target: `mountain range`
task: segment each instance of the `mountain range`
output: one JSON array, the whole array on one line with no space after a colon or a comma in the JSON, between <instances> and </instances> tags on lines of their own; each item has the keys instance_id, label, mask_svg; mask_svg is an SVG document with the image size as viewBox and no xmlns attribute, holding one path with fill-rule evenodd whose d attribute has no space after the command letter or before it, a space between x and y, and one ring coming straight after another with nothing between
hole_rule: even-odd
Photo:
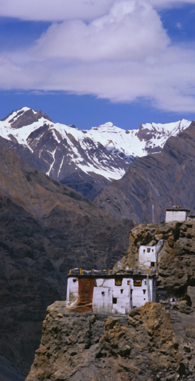
<instances>
[{"instance_id":1,"label":"mountain range","mask_svg":"<svg viewBox=\"0 0 195 381\"><path fill-rule=\"evenodd\" d=\"M164 124L157 124L153 123L141 124L139 129L131 130L124 130L115 126L110 122L97 127L93 127L89 130L79 130L73 125L69 126L53 122L46 114L25 107L20 110L14 111L0 122L0 136L6 139L8 148L14 150L20 157L43 173L83 194L86 198L94 199L103 189L107 185L112 181L121 179L128 169L137 157L141 157L151 153L160 152L169 136L176 136L190 125L189 121L183 119L174 123Z\"/></svg>"}]
</instances>

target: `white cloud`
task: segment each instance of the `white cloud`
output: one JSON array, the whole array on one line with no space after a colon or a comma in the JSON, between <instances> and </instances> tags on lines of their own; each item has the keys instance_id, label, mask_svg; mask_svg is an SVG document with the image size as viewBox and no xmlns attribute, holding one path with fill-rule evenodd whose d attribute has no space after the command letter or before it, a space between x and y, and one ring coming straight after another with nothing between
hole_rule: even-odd
<instances>
[{"instance_id":1,"label":"white cloud","mask_svg":"<svg viewBox=\"0 0 195 381\"><path fill-rule=\"evenodd\" d=\"M96 17L86 23L81 19L74 19L52 24L48 29L28 51L8 52L0 58L0 87L6 89L61 90L82 94L93 94L98 97L107 98L117 102L130 102L140 98L151 99L154 106L164 110L183 112L194 112L195 106L195 54L192 50L171 46L170 41L161 23L160 18L154 6L157 0L142 0L88 1L80 0L83 6L96 8ZM88 21L92 16L92 12L87 12ZM71 0L71 4L78 4L76 0ZM70 5L69 12L66 16L71 14L72 9ZM0 11L4 2L0 1ZM163 0L170 5L171 1ZM63 0L63 4L67 4L67 0ZM6 0L10 4L11 0ZM158 0L159 5L162 0Z\"/></svg>"},{"instance_id":2,"label":"white cloud","mask_svg":"<svg viewBox=\"0 0 195 381\"><path fill-rule=\"evenodd\" d=\"M25 20L46 21L60 21L70 19L80 19L89 20L102 15L106 14L109 10L110 6L114 3L114 0L0 0L0 13L1 17L12 17L21 19Z\"/></svg>"},{"instance_id":3,"label":"white cloud","mask_svg":"<svg viewBox=\"0 0 195 381\"><path fill-rule=\"evenodd\" d=\"M115 3L115 0L49 0L0 0L0 13L1 17L12 17L21 19L25 20L46 21L61 21L71 19L75 19L90 20L97 17L101 16L107 13L112 5ZM165 8L189 3L191 4L195 4L195 0L147 0L145 2L148 4L152 4L156 8Z\"/></svg>"},{"instance_id":4,"label":"white cloud","mask_svg":"<svg viewBox=\"0 0 195 381\"><path fill-rule=\"evenodd\" d=\"M79 60L87 62L101 60L113 60L111 61L144 59L149 55L156 55L166 47L169 41L165 31L163 30L161 22L157 13L145 2L137 0L125 1L120 0L115 3L108 14L100 18L95 19L91 23L87 24L80 20L76 20L52 25L42 37L38 41L35 48L30 52L35 56L47 58L63 58L67 60Z\"/></svg>"}]
</instances>

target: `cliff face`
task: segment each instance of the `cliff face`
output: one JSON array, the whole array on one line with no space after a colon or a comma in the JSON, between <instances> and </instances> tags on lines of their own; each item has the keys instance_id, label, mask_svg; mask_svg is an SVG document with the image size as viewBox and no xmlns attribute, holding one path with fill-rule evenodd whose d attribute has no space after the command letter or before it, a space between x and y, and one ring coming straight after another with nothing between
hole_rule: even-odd
<instances>
[{"instance_id":1,"label":"cliff face","mask_svg":"<svg viewBox=\"0 0 195 381\"><path fill-rule=\"evenodd\" d=\"M89 381L116 380L120 381L139 380L178 380L185 372L185 367L182 362L183 356L178 349L179 345L173 334L169 313L164 310L160 304L148 303L139 309L132 310L128 316L112 316L84 314L79 315L65 313L65 306L63 302L57 302L48 308L46 318L43 323L43 332L40 346L36 353L34 362L26 381L57 381L70 380L74 381L81 380Z\"/></svg>"},{"instance_id":2,"label":"cliff face","mask_svg":"<svg viewBox=\"0 0 195 381\"><path fill-rule=\"evenodd\" d=\"M159 289L167 290L168 295L181 297L185 297L186 303L191 304L188 295L188 287L195 288L195 220L183 223L176 223L176 222L160 225L152 225L141 224L132 229L129 239L129 247L124 257L115 265L115 269L122 266L123 270L127 265L131 268L138 268L139 263L138 259L139 247L142 245L148 245L152 246L157 244L160 239L164 239L164 244L158 256L158 266L157 281Z\"/></svg>"}]
</instances>

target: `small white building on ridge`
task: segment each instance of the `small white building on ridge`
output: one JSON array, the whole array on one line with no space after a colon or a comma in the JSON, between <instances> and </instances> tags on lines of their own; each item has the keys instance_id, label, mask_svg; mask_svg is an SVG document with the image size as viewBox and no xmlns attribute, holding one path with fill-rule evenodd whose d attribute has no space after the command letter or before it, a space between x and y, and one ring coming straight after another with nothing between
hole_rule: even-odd
<instances>
[{"instance_id":1,"label":"small white building on ridge","mask_svg":"<svg viewBox=\"0 0 195 381\"><path fill-rule=\"evenodd\" d=\"M139 251L139 268L143 269L146 268L148 269L151 268L155 269L157 267L158 259L158 254L162 247L164 242L163 240L159 240L159 242L154 246L140 246Z\"/></svg>"},{"instance_id":2,"label":"small white building on ridge","mask_svg":"<svg viewBox=\"0 0 195 381\"><path fill-rule=\"evenodd\" d=\"M190 213L190 209L185 209L178 207L174 207L176 208L170 208L166 209L165 219L165 223L167 223L175 221L180 222L184 222L186 221L189 214Z\"/></svg>"}]
</instances>

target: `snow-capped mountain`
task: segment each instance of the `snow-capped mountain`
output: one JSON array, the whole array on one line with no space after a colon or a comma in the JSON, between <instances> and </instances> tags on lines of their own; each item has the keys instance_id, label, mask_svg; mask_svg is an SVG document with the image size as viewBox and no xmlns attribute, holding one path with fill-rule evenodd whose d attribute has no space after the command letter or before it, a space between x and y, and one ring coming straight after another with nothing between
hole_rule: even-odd
<instances>
[{"instance_id":1,"label":"snow-capped mountain","mask_svg":"<svg viewBox=\"0 0 195 381\"><path fill-rule=\"evenodd\" d=\"M112 153L131 160L136 157L140 157L145 156L149 153L156 153L161 151L167 139L171 136L176 136L190 125L190 121L183 119L179 121L174 123L162 124L151 123L141 124L139 129L128 130L124 130L115 126L111 122L98 126L100 127L92 127L90 131L86 131L86 135L95 141L100 141L102 145L108 149Z\"/></svg>"},{"instance_id":2,"label":"snow-capped mountain","mask_svg":"<svg viewBox=\"0 0 195 381\"><path fill-rule=\"evenodd\" d=\"M12 150L16 151L19 156L53 179L61 182L75 189L80 191L86 196L93 199L109 181L120 179L124 175L130 164L137 157L161 151L168 137L175 136L189 126L191 122L186 120L168 124L142 124L138 130L129 130L127 131L115 126L110 122L97 127L93 127L89 130L79 130L75 127L53 122L47 115L25 107L18 111L14 111L0 122L0 136L7 140L7 144Z\"/></svg>"},{"instance_id":3,"label":"snow-capped mountain","mask_svg":"<svg viewBox=\"0 0 195 381\"><path fill-rule=\"evenodd\" d=\"M20 110L12 112L10 115L0 122L0 136L7 140L8 147L15 151L21 157L36 168L49 176L53 179L61 182L83 193L86 197L93 198L112 180L121 178L125 173L130 163L125 159L111 153L98 141L94 141L83 132L72 126L63 125L59 123L53 123L49 117L41 112L37 112L25 107Z\"/></svg>"}]
</instances>

